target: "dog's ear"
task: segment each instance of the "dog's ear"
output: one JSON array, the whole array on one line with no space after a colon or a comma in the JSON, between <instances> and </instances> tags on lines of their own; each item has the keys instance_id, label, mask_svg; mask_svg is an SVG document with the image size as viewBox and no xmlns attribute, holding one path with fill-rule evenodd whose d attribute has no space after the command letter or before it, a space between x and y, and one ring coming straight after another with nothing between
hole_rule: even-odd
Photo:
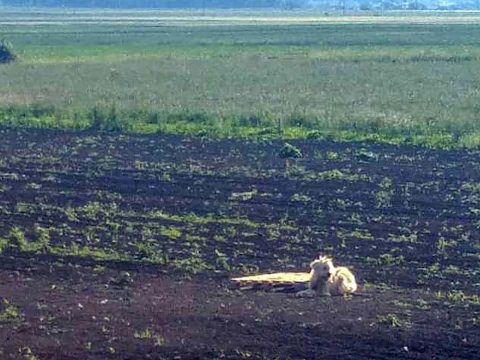
<instances>
[{"instance_id":1,"label":"dog's ear","mask_svg":"<svg viewBox=\"0 0 480 360\"><path fill-rule=\"evenodd\" d=\"M328 262L333 260L329 257L325 255L319 255L318 261L319 260L323 262Z\"/></svg>"}]
</instances>

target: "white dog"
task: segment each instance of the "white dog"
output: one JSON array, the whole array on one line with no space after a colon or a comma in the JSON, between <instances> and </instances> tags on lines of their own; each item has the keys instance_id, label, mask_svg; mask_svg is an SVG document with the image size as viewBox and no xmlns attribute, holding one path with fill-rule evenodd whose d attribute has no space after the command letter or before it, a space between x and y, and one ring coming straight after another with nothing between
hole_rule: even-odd
<instances>
[{"instance_id":1,"label":"white dog","mask_svg":"<svg viewBox=\"0 0 480 360\"><path fill-rule=\"evenodd\" d=\"M335 267L333 264L332 259L325 256L321 256L310 264L310 279L308 285L308 289L298 292L296 295L300 297L312 297L316 295L323 296L340 295L351 294L357 290L357 286L355 278L352 272L347 267Z\"/></svg>"}]
</instances>

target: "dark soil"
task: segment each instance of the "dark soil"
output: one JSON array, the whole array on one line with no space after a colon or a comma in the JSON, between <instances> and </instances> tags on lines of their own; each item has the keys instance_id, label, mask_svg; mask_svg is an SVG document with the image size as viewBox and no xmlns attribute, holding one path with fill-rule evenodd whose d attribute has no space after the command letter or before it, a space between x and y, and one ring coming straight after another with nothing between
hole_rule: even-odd
<instances>
[{"instance_id":1,"label":"dark soil","mask_svg":"<svg viewBox=\"0 0 480 360\"><path fill-rule=\"evenodd\" d=\"M0 240L6 243L0 256L0 294L5 300L0 306L0 359L331 359L335 358L366 359L480 359L480 262L480 158L476 152L432 150L414 147L317 141L292 141L305 156L286 166L278 154L284 142L189 139L175 136L143 136L14 129L0 129ZM307 263L320 252L332 255L339 264L352 266L361 286L358 296L343 298L296 299L293 294L258 291L242 292L231 287L229 276L261 271L307 270ZM49 233L49 246L37 250L22 248L12 229L20 231L29 245L38 243L42 228Z\"/></svg>"},{"instance_id":2,"label":"dark soil","mask_svg":"<svg viewBox=\"0 0 480 360\"><path fill-rule=\"evenodd\" d=\"M19 307L23 314L20 320L2 324L0 330L3 358L20 358L27 346L40 359L203 359L207 358L258 359L333 359L338 357L356 359L383 359L388 358L411 359L472 359L478 356L480 336L476 329L455 329L454 325L457 315L464 316L462 309L450 309L421 291L365 291L351 299L338 298L298 299L289 294L253 292L245 293L229 289L222 282L205 279L186 280L163 274L132 273L129 281L122 281L126 276L112 269L96 274L91 269L72 265L68 267L35 267L20 271L2 271L1 293ZM395 300L413 302L420 300L428 301L431 306L430 310L404 309L413 322L395 328L378 320L378 315L399 312ZM141 338L137 335L149 328L153 338ZM159 334L161 344L154 345Z\"/></svg>"}]
</instances>

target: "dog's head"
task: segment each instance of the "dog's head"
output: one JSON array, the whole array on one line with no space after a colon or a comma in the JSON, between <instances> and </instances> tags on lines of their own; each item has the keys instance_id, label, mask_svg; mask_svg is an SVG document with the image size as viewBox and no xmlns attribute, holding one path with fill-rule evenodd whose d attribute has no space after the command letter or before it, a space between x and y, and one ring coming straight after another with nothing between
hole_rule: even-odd
<instances>
[{"instance_id":1,"label":"dog's head","mask_svg":"<svg viewBox=\"0 0 480 360\"><path fill-rule=\"evenodd\" d=\"M310 267L317 275L320 278L328 278L332 275L334 270L334 266L331 258L330 258L326 256L320 256L320 257L312 262L311 261Z\"/></svg>"}]
</instances>

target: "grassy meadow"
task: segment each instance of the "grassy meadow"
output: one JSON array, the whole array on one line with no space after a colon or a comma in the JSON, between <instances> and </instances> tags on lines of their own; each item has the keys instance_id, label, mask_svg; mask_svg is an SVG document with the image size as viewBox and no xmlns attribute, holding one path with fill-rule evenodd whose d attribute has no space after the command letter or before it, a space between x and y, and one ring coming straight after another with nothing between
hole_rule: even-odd
<instances>
[{"instance_id":1,"label":"grassy meadow","mask_svg":"<svg viewBox=\"0 0 480 360\"><path fill-rule=\"evenodd\" d=\"M0 66L0 122L7 125L82 129L91 128L145 132L181 133L218 136L303 138L325 136L340 139L363 139L420 144L438 147L477 147L480 143L480 104L480 13L395 13L339 16L326 14L223 12L102 11L98 12L63 10L21 11L1 9L0 36L10 42L19 59L16 63Z\"/></svg>"}]
</instances>

